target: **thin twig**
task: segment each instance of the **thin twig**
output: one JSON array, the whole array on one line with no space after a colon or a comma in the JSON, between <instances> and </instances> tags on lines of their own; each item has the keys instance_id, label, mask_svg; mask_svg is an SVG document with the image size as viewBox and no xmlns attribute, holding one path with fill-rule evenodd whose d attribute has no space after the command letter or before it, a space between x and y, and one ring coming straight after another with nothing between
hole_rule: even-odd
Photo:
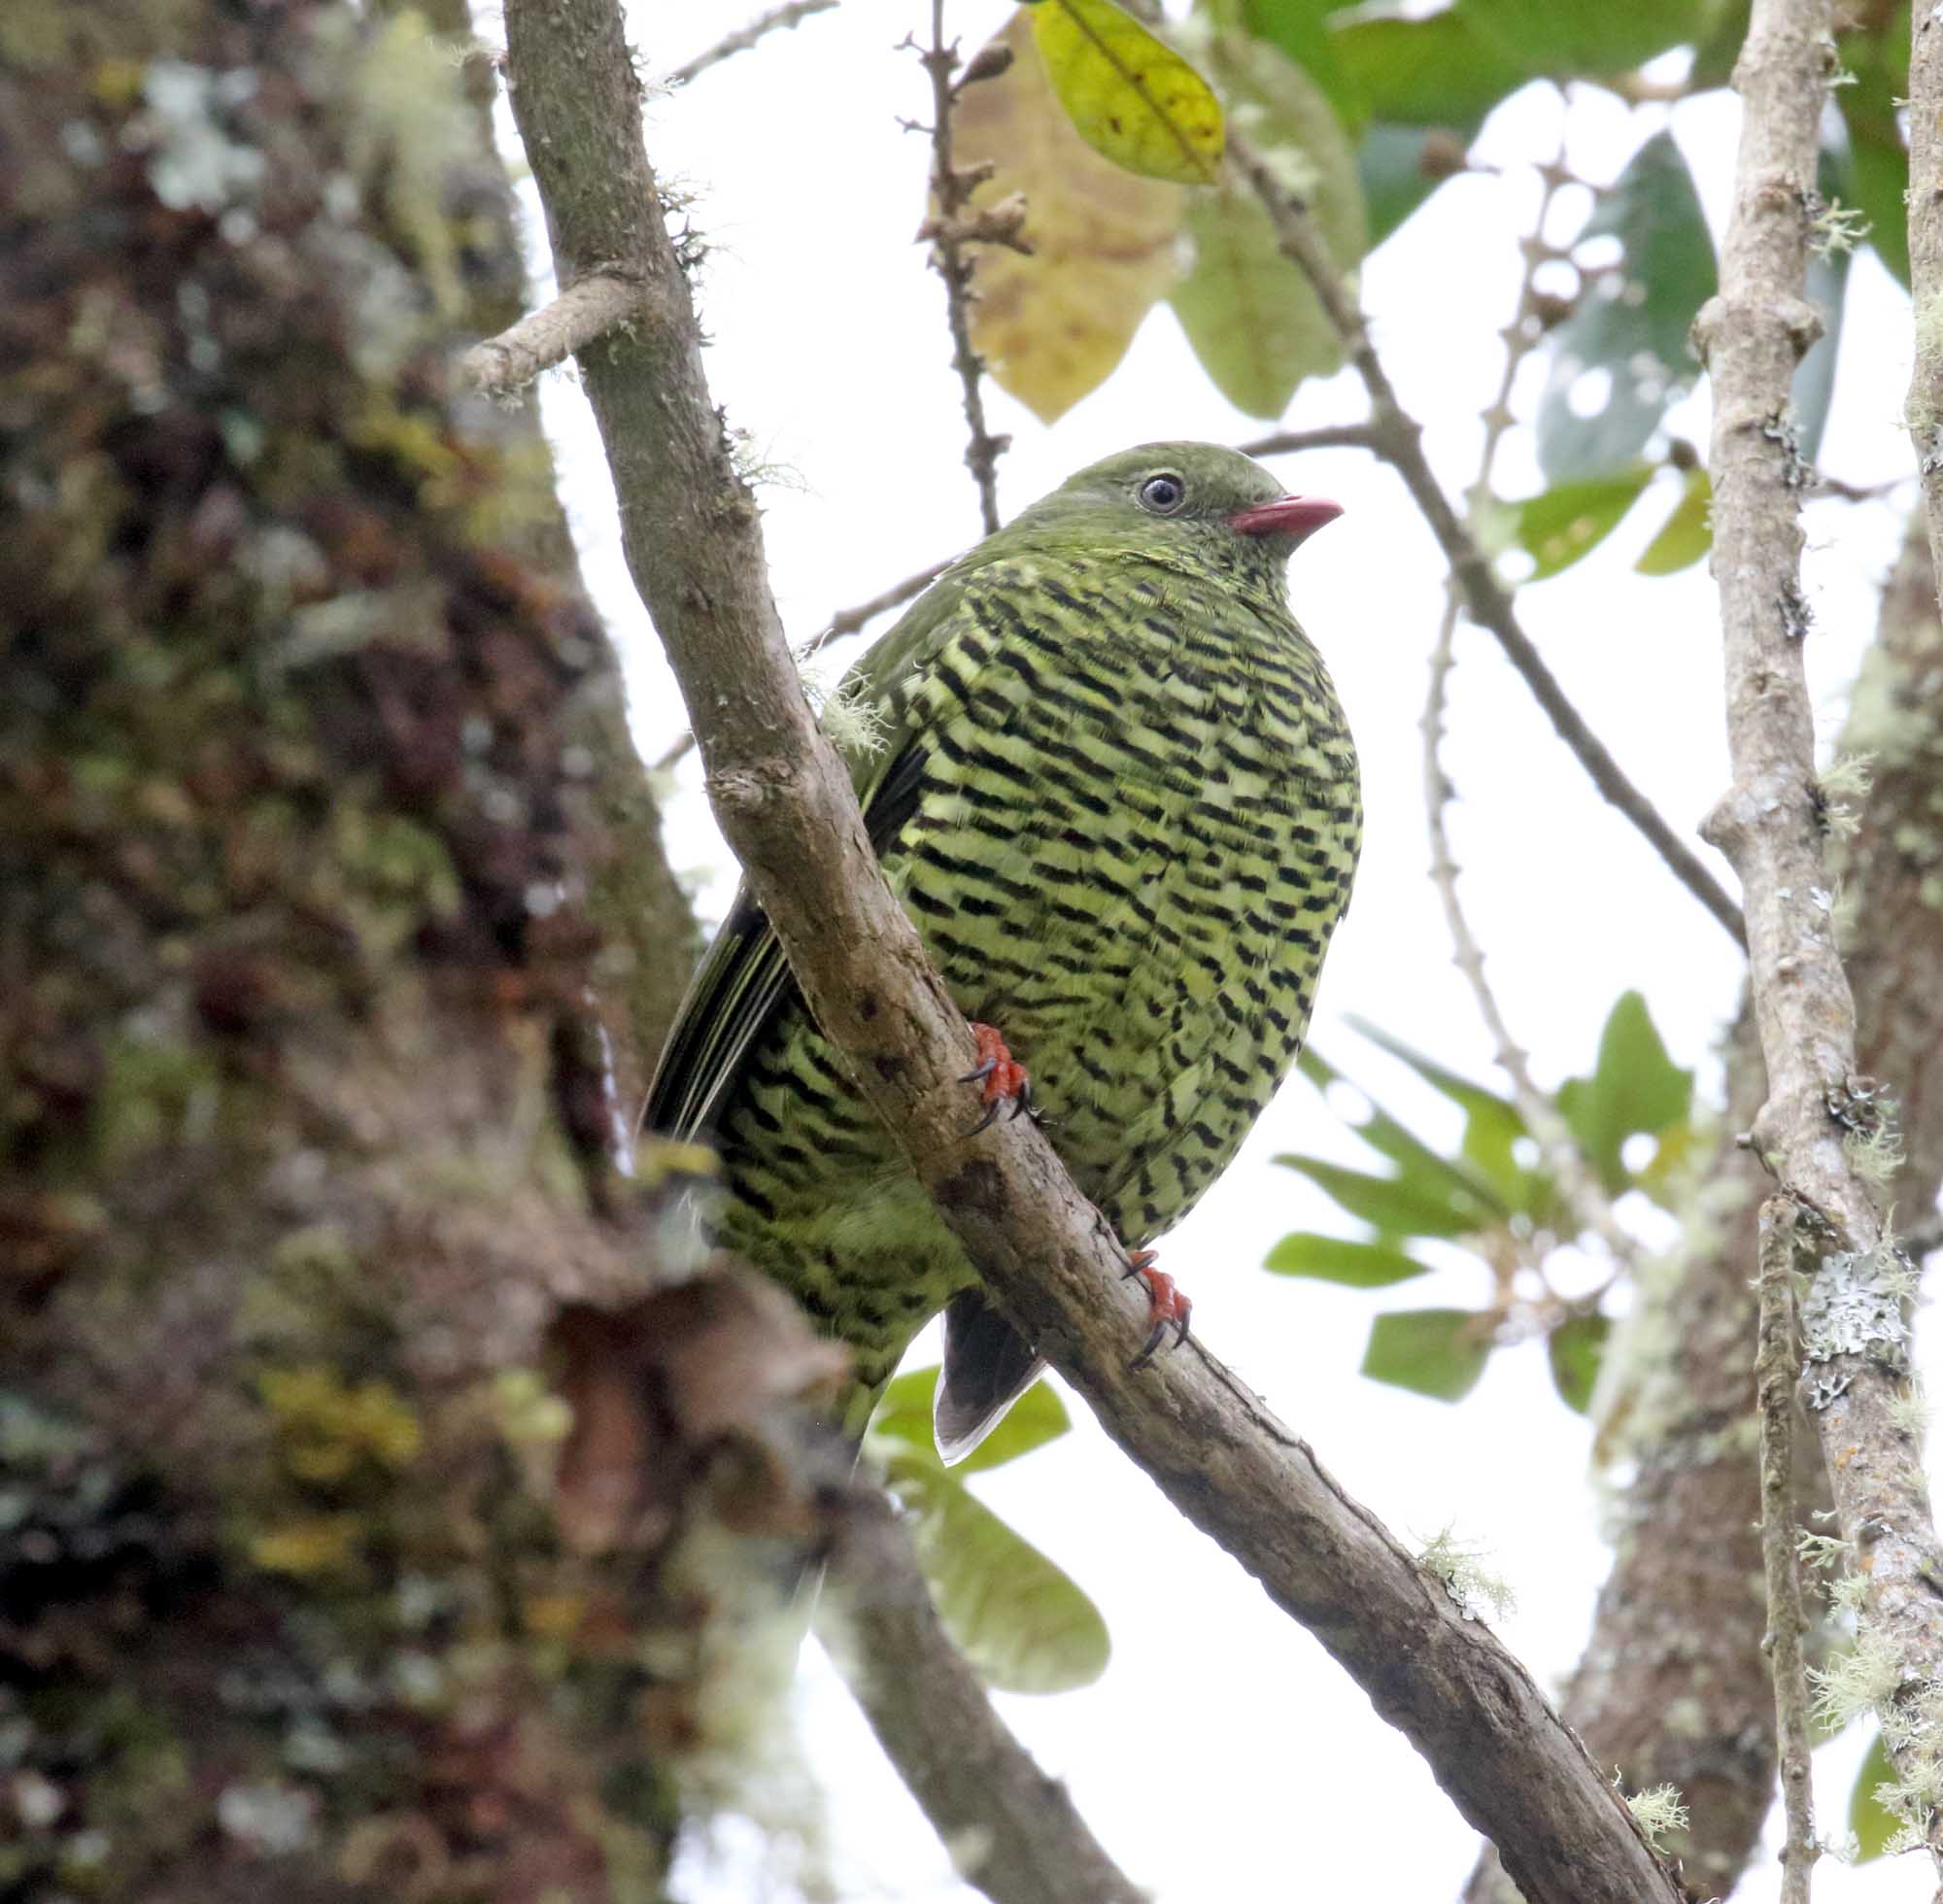
<instances>
[{"instance_id":1,"label":"thin twig","mask_svg":"<svg viewBox=\"0 0 1943 1904\"><path fill-rule=\"evenodd\" d=\"M1293 196L1262 155L1230 127L1228 154L1270 214L1281 251L1305 274L1364 384L1372 408L1371 425L1378 454L1398 471L1437 539L1471 619L1492 634L1602 795L1630 820L1682 882L1740 944L1746 941L1740 910L1693 852L1631 782L1584 720L1520 626L1510 595L1439 483L1421 447L1421 426L1403 409L1363 320L1303 201Z\"/></svg>"},{"instance_id":2,"label":"thin twig","mask_svg":"<svg viewBox=\"0 0 1943 1904\"><path fill-rule=\"evenodd\" d=\"M1063 1784L1044 1774L1006 1725L976 1676L941 1626L909 1541L881 1499L845 1502L816 1615L817 1631L888 1756L954 1854L963 1878L998 1904L1142 1904L1147 1894L1130 1882L1095 1839Z\"/></svg>"},{"instance_id":3,"label":"thin twig","mask_svg":"<svg viewBox=\"0 0 1943 1904\"><path fill-rule=\"evenodd\" d=\"M641 304L642 287L612 268L596 268L566 288L554 300L493 337L474 345L458 359L458 374L488 394L506 396L516 392L547 369L568 358L631 317Z\"/></svg>"},{"instance_id":4,"label":"thin twig","mask_svg":"<svg viewBox=\"0 0 1943 1904\"><path fill-rule=\"evenodd\" d=\"M1381 1715L1417 1744L1464 1817L1505 1848L1506 1865L1533 1904L1674 1904L1680 1892L1630 1815L1517 1661L1342 1489L1306 1445L1196 1342L1156 1363L1132 1367L1147 1306L1124 1281L1125 1259L1031 1119L1009 1120L967 1142L962 1079L973 1038L870 852L849 777L813 721L766 585L760 513L733 469L704 372L693 298L660 211L617 0L506 0L513 105L563 276L599 257L628 259L654 289L641 321L582 356L583 380L615 478L625 552L692 713L717 816L783 946L811 1012L1003 1310L1086 1398L1110 1435L1195 1524L1225 1548L1359 1681Z\"/></svg>"},{"instance_id":5,"label":"thin twig","mask_svg":"<svg viewBox=\"0 0 1943 1904\"><path fill-rule=\"evenodd\" d=\"M1749 1140L1801 1213L1796 1232L1815 1271L1802 1309L1807 1402L1823 1447L1841 1532L1862 1562L1861 1633L1882 1665L1886 1693L1878 1702L1892 1761L1911 1785L1934 1780L1939 1678L1943 1678L1943 1602L1926 1583L1943 1577L1943 1564L1919 1456L1899 1402L1907 1369L1906 1270L1885 1239L1874 1197L1844 1138L1880 1134L1879 1088L1858 1076L1855 1004L1831 916L1832 886L1817 792L1814 723L1803 660L1810 620L1800 582L1802 467L1790 405L1793 372L1823 325L1804 294L1821 124L1835 65L1830 0L1757 0L1734 78L1744 105L1732 211L1722 247L1719 294L1700 311L1693 331L1712 382L1713 570L1720 593L1731 784L1706 824L1739 874L1748 908L1750 980L1769 1090ZM1943 1869L1943 1815L1931 1810L1922 1821L1933 1855ZM1858 1305L1871 1320L1857 1330Z\"/></svg>"},{"instance_id":6,"label":"thin twig","mask_svg":"<svg viewBox=\"0 0 1943 1904\"><path fill-rule=\"evenodd\" d=\"M941 559L864 602L834 614L827 625L797 651L799 660L810 658L831 641L858 632L878 616L915 597L940 576L958 558L954 556Z\"/></svg>"},{"instance_id":7,"label":"thin twig","mask_svg":"<svg viewBox=\"0 0 1943 1904\"><path fill-rule=\"evenodd\" d=\"M971 307L975 298L969 236L961 222L966 203L983 177L978 171L959 171L953 161L951 124L954 96L952 76L960 61L956 42L944 41L943 0L932 0L932 46L918 53L933 88L932 190L937 211L927 228L932 241L932 262L945 285L954 367L960 380L969 439L964 459L976 486L984 533L995 534L1001 526L996 480L997 459L1009 445L1009 436L992 434L987 427L982 391L983 360L975 351L971 334ZM1017 242L1016 228L1006 242Z\"/></svg>"},{"instance_id":8,"label":"thin twig","mask_svg":"<svg viewBox=\"0 0 1943 1904\"><path fill-rule=\"evenodd\" d=\"M832 641L860 631L876 617L906 602L927 589L957 558L947 556L859 605L835 612L824 628L794 651L798 663L806 662ZM675 767L696 746L693 733L683 733L653 765L652 771L665 772Z\"/></svg>"},{"instance_id":9,"label":"thin twig","mask_svg":"<svg viewBox=\"0 0 1943 1904\"><path fill-rule=\"evenodd\" d=\"M1446 818L1452 788L1439 761L1460 600L1454 588L1449 592L1429 665L1422 721L1424 792L1432 873L1452 940L1455 962L1469 983L1526 1128L1539 1146L1582 1230L1598 1234L1619 1265L1634 1264L1635 1244L1615 1218L1612 1203L1586 1165L1556 1105L1532 1077L1523 1049L1512 1036L1484 969L1483 954L1463 908ZM1505 356L1496 395L1483 413L1483 434L1473 496L1487 496L1498 450L1513 422L1510 400L1517 373L1539 339L1533 309L1537 273L1549 255L1542 237L1547 214L1569 176L1559 163L1542 169L1543 189L1512 320L1503 332Z\"/></svg>"},{"instance_id":10,"label":"thin twig","mask_svg":"<svg viewBox=\"0 0 1943 1904\"><path fill-rule=\"evenodd\" d=\"M1768 1614L1764 1640L1774 1690L1787 1836L1781 1855L1783 1882L1781 1904L1809 1904L1811 1867L1820 1853L1814 1828L1808 1690L1803 1654L1804 1618L1794 1535L1792 1438L1800 1357L1795 1326L1792 1280L1798 1208L1788 1196L1774 1195L1761 1205L1757 1246L1759 1320L1756 1369L1759 1428L1762 1553Z\"/></svg>"},{"instance_id":11,"label":"thin twig","mask_svg":"<svg viewBox=\"0 0 1943 1904\"><path fill-rule=\"evenodd\" d=\"M763 37L779 29L792 29L809 16L835 9L839 0L788 0L730 34L665 76L664 83L671 88L687 85L703 72L736 54L754 48Z\"/></svg>"},{"instance_id":12,"label":"thin twig","mask_svg":"<svg viewBox=\"0 0 1943 1904\"><path fill-rule=\"evenodd\" d=\"M1316 426L1303 431L1276 431L1236 447L1241 454L1258 458L1331 448L1361 448L1375 452L1380 450L1381 438L1375 425L1366 422Z\"/></svg>"}]
</instances>

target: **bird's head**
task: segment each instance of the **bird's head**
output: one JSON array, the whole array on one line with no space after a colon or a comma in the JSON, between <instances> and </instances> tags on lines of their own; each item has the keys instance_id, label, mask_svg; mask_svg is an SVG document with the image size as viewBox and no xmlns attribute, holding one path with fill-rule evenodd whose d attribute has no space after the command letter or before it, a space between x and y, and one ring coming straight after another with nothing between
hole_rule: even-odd
<instances>
[{"instance_id":1,"label":"bird's head","mask_svg":"<svg viewBox=\"0 0 1943 1904\"><path fill-rule=\"evenodd\" d=\"M1278 588L1283 564L1303 540L1344 512L1334 501L1287 494L1274 475L1244 455L1221 446L1187 441L1141 445L1086 467L1018 517L1010 528L1029 537L1069 540L1105 552L1124 551L1146 560L1237 571L1262 578Z\"/></svg>"}]
</instances>

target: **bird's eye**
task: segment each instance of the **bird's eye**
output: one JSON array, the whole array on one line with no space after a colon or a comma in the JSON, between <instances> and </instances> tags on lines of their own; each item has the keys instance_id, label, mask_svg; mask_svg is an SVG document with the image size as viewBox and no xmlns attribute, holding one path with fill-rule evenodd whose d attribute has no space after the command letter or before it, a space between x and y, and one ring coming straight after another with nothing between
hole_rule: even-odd
<instances>
[{"instance_id":1,"label":"bird's eye","mask_svg":"<svg viewBox=\"0 0 1943 1904\"><path fill-rule=\"evenodd\" d=\"M1139 492L1139 498L1143 507L1156 514L1167 515L1176 512L1183 504L1186 493L1183 481L1175 474L1163 472L1151 476L1142 483Z\"/></svg>"}]
</instances>

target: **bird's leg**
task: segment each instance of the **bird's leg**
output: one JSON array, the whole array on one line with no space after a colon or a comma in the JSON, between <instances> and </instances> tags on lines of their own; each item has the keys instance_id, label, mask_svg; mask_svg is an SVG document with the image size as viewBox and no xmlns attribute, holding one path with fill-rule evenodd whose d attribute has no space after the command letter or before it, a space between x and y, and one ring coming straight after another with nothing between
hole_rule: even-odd
<instances>
[{"instance_id":1,"label":"bird's leg","mask_svg":"<svg viewBox=\"0 0 1943 1904\"><path fill-rule=\"evenodd\" d=\"M958 1081L966 1083L983 1081L982 1100L987 1106L983 1118L965 1135L973 1137L990 1126L1009 1102L1012 1118L1032 1110L1030 1079L1026 1069L1013 1059L1002 1036L993 1026L974 1020L969 1025L974 1037L978 1065Z\"/></svg>"},{"instance_id":2,"label":"bird's leg","mask_svg":"<svg viewBox=\"0 0 1943 1904\"><path fill-rule=\"evenodd\" d=\"M1152 1359L1171 1327L1176 1333L1176 1346L1185 1342L1188 1334L1192 1301L1181 1292L1174 1278L1154 1268L1158 1253L1147 1247L1129 1251L1125 1279L1138 1275L1145 1284L1149 1298L1151 1329L1143 1347L1129 1367L1137 1370Z\"/></svg>"}]
</instances>

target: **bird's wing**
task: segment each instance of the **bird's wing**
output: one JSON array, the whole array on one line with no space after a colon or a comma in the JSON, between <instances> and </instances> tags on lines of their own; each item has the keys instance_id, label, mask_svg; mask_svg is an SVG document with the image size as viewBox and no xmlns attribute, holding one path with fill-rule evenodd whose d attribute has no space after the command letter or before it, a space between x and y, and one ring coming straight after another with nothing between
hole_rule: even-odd
<instances>
[{"instance_id":1,"label":"bird's wing","mask_svg":"<svg viewBox=\"0 0 1943 1904\"><path fill-rule=\"evenodd\" d=\"M642 1123L648 1132L685 1140L708 1131L721 1102L768 1026L800 993L769 923L745 880L738 889L727 918L688 989L650 1086ZM904 683L950 635L963 603L962 565L946 572L845 676L835 692L860 714L868 736L839 747L857 792L871 846L880 854L901 830L920 799L928 753L911 722Z\"/></svg>"}]
</instances>

